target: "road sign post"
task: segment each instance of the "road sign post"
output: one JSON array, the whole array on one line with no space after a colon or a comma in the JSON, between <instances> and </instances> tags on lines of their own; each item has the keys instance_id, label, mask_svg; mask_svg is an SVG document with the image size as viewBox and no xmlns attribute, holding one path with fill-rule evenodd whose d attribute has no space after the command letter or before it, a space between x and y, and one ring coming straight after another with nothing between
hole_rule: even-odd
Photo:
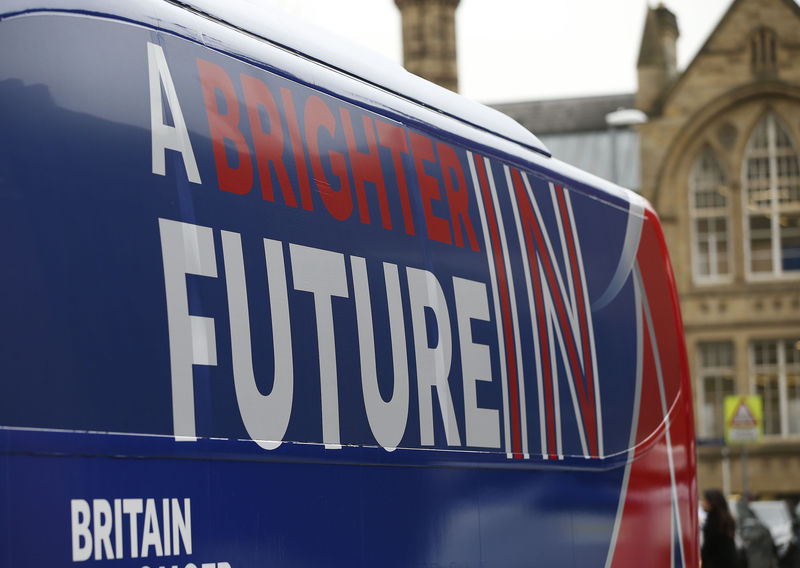
<instances>
[{"instance_id":1,"label":"road sign post","mask_svg":"<svg viewBox=\"0 0 800 568\"><path fill-rule=\"evenodd\" d=\"M725 427L725 437L727 445L737 445L741 446L742 490L744 495L749 494L749 487L747 471L747 455L748 445L760 443L763 436L763 404L761 396L751 396L735 395L725 397L724 403Z\"/></svg>"}]
</instances>

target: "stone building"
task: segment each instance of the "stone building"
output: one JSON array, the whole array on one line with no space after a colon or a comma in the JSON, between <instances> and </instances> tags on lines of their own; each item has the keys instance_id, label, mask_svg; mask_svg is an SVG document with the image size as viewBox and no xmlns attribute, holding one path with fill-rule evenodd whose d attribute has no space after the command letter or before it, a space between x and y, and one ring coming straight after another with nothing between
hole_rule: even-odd
<instances>
[{"instance_id":1,"label":"stone building","mask_svg":"<svg viewBox=\"0 0 800 568\"><path fill-rule=\"evenodd\" d=\"M735 0L686 70L677 73L674 51L679 29L674 15L663 5L648 11L637 68L639 84L635 105L647 114L649 120L638 127L641 156L641 193L651 201L662 219L680 296L690 365L693 377L700 488L715 486L741 492L742 482L738 450L723 460L723 398L729 394L757 394L763 396L765 442L750 449L748 468L751 492L778 495L800 495L800 9L794 0Z\"/></svg>"},{"instance_id":2,"label":"stone building","mask_svg":"<svg viewBox=\"0 0 800 568\"><path fill-rule=\"evenodd\" d=\"M461 0L394 0L401 13L403 46L403 64L408 71L453 91L458 91L455 12Z\"/></svg>"}]
</instances>

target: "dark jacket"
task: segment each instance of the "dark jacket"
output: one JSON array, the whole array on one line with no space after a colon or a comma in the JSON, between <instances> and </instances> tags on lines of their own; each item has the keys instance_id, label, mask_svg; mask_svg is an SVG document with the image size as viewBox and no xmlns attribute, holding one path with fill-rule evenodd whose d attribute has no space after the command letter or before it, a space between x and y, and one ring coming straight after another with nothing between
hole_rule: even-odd
<instances>
[{"instance_id":1,"label":"dark jacket","mask_svg":"<svg viewBox=\"0 0 800 568\"><path fill-rule=\"evenodd\" d=\"M733 527L722 527L723 523L716 512L710 512L707 518L703 530L703 543L701 554L703 568L737 568L739 564L733 534Z\"/></svg>"}]
</instances>

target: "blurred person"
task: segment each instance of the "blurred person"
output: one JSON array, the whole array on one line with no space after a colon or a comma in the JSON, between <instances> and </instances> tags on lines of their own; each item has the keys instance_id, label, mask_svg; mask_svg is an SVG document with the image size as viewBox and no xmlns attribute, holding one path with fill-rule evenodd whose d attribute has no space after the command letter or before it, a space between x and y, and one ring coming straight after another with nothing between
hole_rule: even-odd
<instances>
[{"instance_id":1,"label":"blurred person","mask_svg":"<svg viewBox=\"0 0 800 568\"><path fill-rule=\"evenodd\" d=\"M757 518L748 504L748 500L743 498L737 504L738 529L743 545L744 560L748 568L778 568L778 560L776 548L769 529Z\"/></svg>"},{"instance_id":2,"label":"blurred person","mask_svg":"<svg viewBox=\"0 0 800 568\"><path fill-rule=\"evenodd\" d=\"M721 491L714 489L708 489L703 494L701 502L703 508L707 514L705 524L702 531L703 543L701 549L702 568L739 568L739 561L734 541L736 524L731 514L726 500Z\"/></svg>"},{"instance_id":3,"label":"blurred person","mask_svg":"<svg viewBox=\"0 0 800 568\"><path fill-rule=\"evenodd\" d=\"M790 509L792 520L792 543L787 554L784 558L779 560L779 565L783 568L800 568L800 501L796 501Z\"/></svg>"}]
</instances>

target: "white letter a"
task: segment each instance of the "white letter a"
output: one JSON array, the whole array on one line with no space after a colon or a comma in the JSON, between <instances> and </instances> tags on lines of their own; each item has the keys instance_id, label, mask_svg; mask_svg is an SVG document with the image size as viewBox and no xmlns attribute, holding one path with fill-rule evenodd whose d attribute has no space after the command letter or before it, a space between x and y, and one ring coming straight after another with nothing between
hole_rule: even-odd
<instances>
[{"instance_id":1,"label":"white letter a","mask_svg":"<svg viewBox=\"0 0 800 568\"><path fill-rule=\"evenodd\" d=\"M166 61L163 49L158 45L148 42L148 57L152 145L152 170L154 174L165 175L165 149L171 149L180 152L182 156L189 181L200 184L201 180L183 116L179 104L176 92ZM173 120L174 126L170 126L164 123L162 98L162 83L167 97L167 101Z\"/></svg>"}]
</instances>

